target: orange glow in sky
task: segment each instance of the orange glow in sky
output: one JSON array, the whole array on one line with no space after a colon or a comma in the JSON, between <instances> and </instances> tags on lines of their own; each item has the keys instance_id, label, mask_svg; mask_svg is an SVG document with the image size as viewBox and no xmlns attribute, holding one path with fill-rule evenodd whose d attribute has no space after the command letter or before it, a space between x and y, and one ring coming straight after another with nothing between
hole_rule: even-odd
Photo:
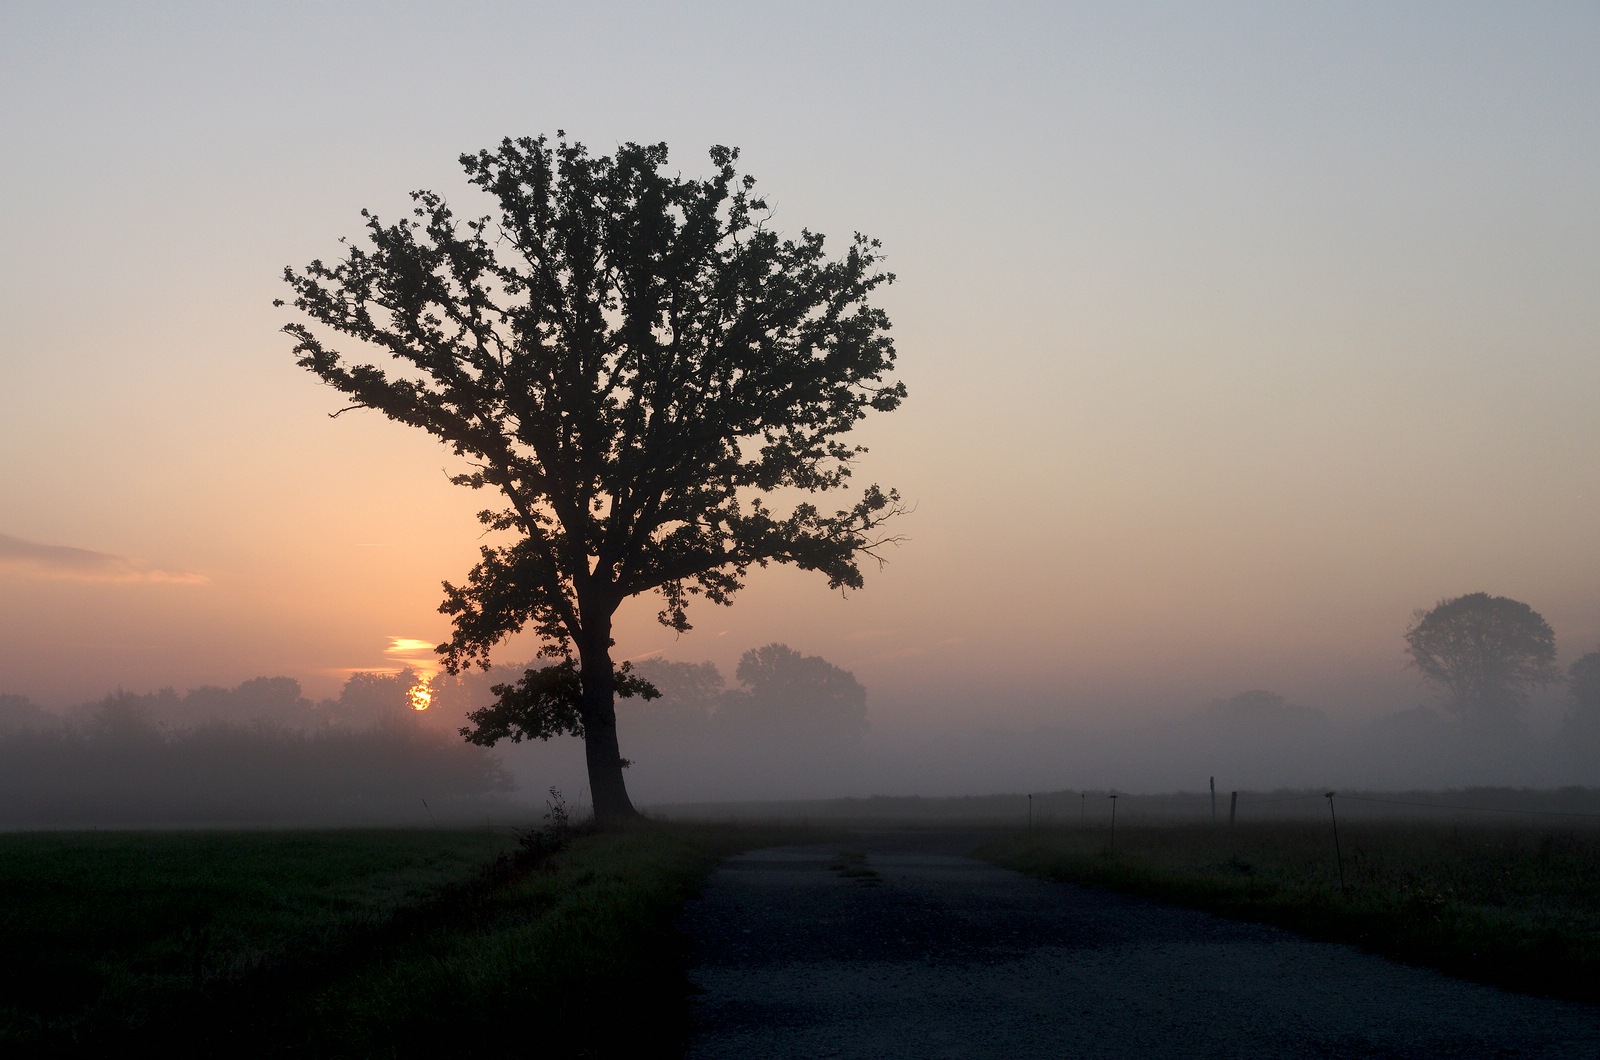
<instances>
[{"instance_id":1,"label":"orange glow in sky","mask_svg":"<svg viewBox=\"0 0 1600 1060\"><path fill-rule=\"evenodd\" d=\"M107 694L294 676L310 698L336 697L352 670L416 673L410 705L427 708L450 622L438 613L442 581L462 582L484 544L475 512L498 501L450 483L466 467L433 437L347 403L295 363L281 272L363 239L363 207L390 224L407 216L412 188L437 190L466 217L483 212L456 159L507 137L567 131L600 156L629 141L670 144L672 170L703 179L711 143L736 145L783 238L812 228L838 253L856 229L881 240L897 282L876 300L890 318L909 401L844 439L870 447L851 485L896 487L916 510L889 531L906 537L847 599L812 571L755 569L732 611L696 601L687 635L658 625L659 599L629 600L616 617L614 657L715 662L730 679L743 651L777 641L851 671L872 693L873 724L1019 726L1162 717L1255 688L1346 718L1410 710L1431 694L1407 666L1401 638L1414 609L1478 590L1528 603L1555 628L1563 667L1600 645L1600 467L1591 396L1600 390L1600 198L1594 195L1600 6L1286 5L895 5L856 5L776 5L734 19L694 5L466 5L443 20L425 3L372 15L346 4L307 27L264 5L221 5L192 20L175 4L99 5L116 17L83 18L78 5L10 5L0 37L0 90L30 103L7 114L7 157L51 161L7 166L0 247L0 691L64 710ZM495 652L496 663L532 660L540 645L525 632ZM442 54L473 73L432 82L414 71ZM538 65L521 61L528 39L560 41ZM849 492L813 498L826 512L851 503ZM744 91L707 94L706 71Z\"/></svg>"}]
</instances>

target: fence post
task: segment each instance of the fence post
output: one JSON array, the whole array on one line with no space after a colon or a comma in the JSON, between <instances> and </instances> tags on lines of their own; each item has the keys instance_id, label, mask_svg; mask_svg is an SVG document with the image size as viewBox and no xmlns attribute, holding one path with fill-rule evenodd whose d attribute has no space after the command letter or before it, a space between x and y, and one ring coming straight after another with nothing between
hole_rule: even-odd
<instances>
[{"instance_id":1,"label":"fence post","mask_svg":"<svg viewBox=\"0 0 1600 1060\"><path fill-rule=\"evenodd\" d=\"M1211 776L1209 781L1210 791L1211 813L1213 826L1217 823L1217 811L1216 796L1215 777Z\"/></svg>"},{"instance_id":2,"label":"fence post","mask_svg":"<svg viewBox=\"0 0 1600 1060\"><path fill-rule=\"evenodd\" d=\"M1333 802L1335 792L1329 791L1325 795L1328 801L1332 823L1341 892L1345 890L1345 879L1342 864L1342 851L1340 847L1337 825L1336 815Z\"/></svg>"},{"instance_id":3,"label":"fence post","mask_svg":"<svg viewBox=\"0 0 1600 1060\"><path fill-rule=\"evenodd\" d=\"M1230 826L1234 825L1236 818L1236 812L1238 792L1236 790L1231 793L1229 822Z\"/></svg>"},{"instance_id":4,"label":"fence post","mask_svg":"<svg viewBox=\"0 0 1600 1060\"><path fill-rule=\"evenodd\" d=\"M1118 795L1112 792L1108 797L1111 801L1111 824L1110 839L1108 845L1108 855L1114 854L1116 808Z\"/></svg>"},{"instance_id":5,"label":"fence post","mask_svg":"<svg viewBox=\"0 0 1600 1060\"><path fill-rule=\"evenodd\" d=\"M1033 796L1030 792L1027 796L1028 804L1028 829L1030 833L1033 831L1034 824L1033 811Z\"/></svg>"}]
</instances>

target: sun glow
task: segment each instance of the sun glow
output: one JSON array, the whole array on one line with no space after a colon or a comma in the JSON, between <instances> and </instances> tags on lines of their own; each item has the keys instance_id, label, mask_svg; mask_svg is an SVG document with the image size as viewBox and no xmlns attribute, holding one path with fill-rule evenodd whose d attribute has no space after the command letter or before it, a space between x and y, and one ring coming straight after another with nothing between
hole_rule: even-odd
<instances>
[{"instance_id":1,"label":"sun glow","mask_svg":"<svg viewBox=\"0 0 1600 1060\"><path fill-rule=\"evenodd\" d=\"M429 708L433 694L427 677L419 675L415 684L409 688L407 692L410 708L414 711L421 712Z\"/></svg>"}]
</instances>

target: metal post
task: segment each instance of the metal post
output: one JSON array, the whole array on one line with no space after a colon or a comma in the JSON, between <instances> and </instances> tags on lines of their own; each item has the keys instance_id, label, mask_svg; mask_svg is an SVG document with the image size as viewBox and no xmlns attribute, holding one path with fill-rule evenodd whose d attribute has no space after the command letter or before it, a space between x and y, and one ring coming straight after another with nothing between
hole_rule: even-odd
<instances>
[{"instance_id":1,"label":"metal post","mask_svg":"<svg viewBox=\"0 0 1600 1060\"><path fill-rule=\"evenodd\" d=\"M1236 817L1236 812L1238 792L1236 790L1231 793L1230 804L1230 813L1229 820L1230 826L1234 825Z\"/></svg>"}]
</instances>

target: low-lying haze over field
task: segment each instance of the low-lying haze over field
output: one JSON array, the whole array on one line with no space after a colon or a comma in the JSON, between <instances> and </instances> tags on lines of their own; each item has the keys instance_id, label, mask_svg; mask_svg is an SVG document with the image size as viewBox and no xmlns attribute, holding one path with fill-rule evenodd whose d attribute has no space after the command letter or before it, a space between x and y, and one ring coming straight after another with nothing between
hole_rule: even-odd
<instances>
[{"instance_id":1,"label":"low-lying haze over field","mask_svg":"<svg viewBox=\"0 0 1600 1060\"><path fill-rule=\"evenodd\" d=\"M772 800L1093 792L1099 817L1105 793L1202 792L1213 780L1220 792L1283 789L1389 790L1600 785L1600 732L1588 716L1552 694L1520 726L1483 731L1440 708L1414 707L1374 718L1338 717L1264 690L1245 691L1154 720L1008 728L1002 725L887 727L873 722L872 695L851 674L822 659L776 644L747 654L743 669L727 675L714 665L642 661L636 671L664 692L656 701L623 700L618 713L630 787L641 806L684 812L683 804ZM19 696L0 696L0 827L389 823L522 819L545 812L552 787L578 811L588 797L582 742L570 737L477 749L460 740L467 713L493 701L489 685L515 679L515 667L435 678L420 711L417 673L351 675L338 697L312 702L292 678L259 678L239 685L141 694L123 691L65 712L49 711ZM1076 813L1057 799L1040 813Z\"/></svg>"}]
</instances>

